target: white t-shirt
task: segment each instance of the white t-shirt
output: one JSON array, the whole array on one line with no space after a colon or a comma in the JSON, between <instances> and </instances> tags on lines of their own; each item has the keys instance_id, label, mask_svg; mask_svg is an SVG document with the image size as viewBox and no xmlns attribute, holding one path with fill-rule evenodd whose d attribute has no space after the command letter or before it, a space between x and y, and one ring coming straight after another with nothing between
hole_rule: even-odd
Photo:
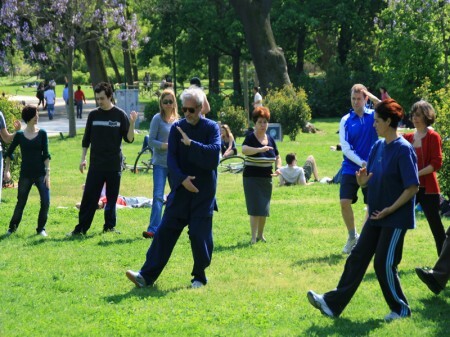
<instances>
[{"instance_id":1,"label":"white t-shirt","mask_svg":"<svg viewBox=\"0 0 450 337\"><path fill-rule=\"evenodd\" d=\"M260 93L258 91L254 96L254 103L258 102L258 101L261 103L254 104L255 109L257 107L263 106L262 105L262 97Z\"/></svg>"},{"instance_id":2,"label":"white t-shirt","mask_svg":"<svg viewBox=\"0 0 450 337\"><path fill-rule=\"evenodd\" d=\"M281 173L281 175L285 181L291 184L305 184L306 182L304 171L305 170L301 167L297 166L290 166L286 165L279 169Z\"/></svg>"},{"instance_id":3,"label":"white t-shirt","mask_svg":"<svg viewBox=\"0 0 450 337\"><path fill-rule=\"evenodd\" d=\"M56 96L54 91L51 89L49 89L44 92L44 99L46 100L47 104L55 104L55 100Z\"/></svg>"}]
</instances>

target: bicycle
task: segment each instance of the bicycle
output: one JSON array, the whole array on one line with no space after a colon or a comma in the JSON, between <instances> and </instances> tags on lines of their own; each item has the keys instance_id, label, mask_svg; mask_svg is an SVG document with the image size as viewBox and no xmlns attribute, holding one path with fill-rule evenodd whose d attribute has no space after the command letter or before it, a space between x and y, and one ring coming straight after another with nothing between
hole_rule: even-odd
<instances>
[{"instance_id":1,"label":"bicycle","mask_svg":"<svg viewBox=\"0 0 450 337\"><path fill-rule=\"evenodd\" d=\"M148 146L143 148L142 148L140 152L138 154L133 166L128 165L124 165L135 174L142 172L148 173L148 171L152 169L152 162L153 152L152 147Z\"/></svg>"},{"instance_id":2,"label":"bicycle","mask_svg":"<svg viewBox=\"0 0 450 337\"><path fill-rule=\"evenodd\" d=\"M238 155L232 155L234 156L230 156L222 158L219 163L218 168L218 172L223 173L230 173L237 174L242 172L244 168L245 157Z\"/></svg>"}]
</instances>

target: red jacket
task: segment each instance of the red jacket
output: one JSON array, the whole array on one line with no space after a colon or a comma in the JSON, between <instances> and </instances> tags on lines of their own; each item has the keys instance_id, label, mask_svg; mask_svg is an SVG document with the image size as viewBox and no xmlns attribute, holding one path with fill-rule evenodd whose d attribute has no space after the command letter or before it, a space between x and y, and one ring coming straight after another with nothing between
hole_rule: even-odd
<instances>
[{"instance_id":1,"label":"red jacket","mask_svg":"<svg viewBox=\"0 0 450 337\"><path fill-rule=\"evenodd\" d=\"M422 138L422 148L415 148L418 159L418 171L431 164L435 170L432 173L419 177L420 185L421 187L425 187L425 194L439 194L440 191L436 173L442 166L442 143L440 135L432 129L428 129L427 133L424 138ZM404 134L403 137L413 145L414 139L414 133ZM421 156L424 160L420 160Z\"/></svg>"}]
</instances>

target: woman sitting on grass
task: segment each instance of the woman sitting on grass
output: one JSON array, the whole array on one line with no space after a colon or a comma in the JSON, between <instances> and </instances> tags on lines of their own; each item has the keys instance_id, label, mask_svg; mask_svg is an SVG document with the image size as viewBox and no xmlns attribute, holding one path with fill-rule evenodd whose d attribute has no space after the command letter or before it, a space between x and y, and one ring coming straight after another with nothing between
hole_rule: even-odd
<instances>
[{"instance_id":1,"label":"woman sitting on grass","mask_svg":"<svg viewBox=\"0 0 450 337\"><path fill-rule=\"evenodd\" d=\"M220 128L221 134L221 153L223 158L229 157L230 156L237 155L237 152L235 140L233 135L228 125L226 124L222 124Z\"/></svg>"},{"instance_id":2,"label":"woman sitting on grass","mask_svg":"<svg viewBox=\"0 0 450 337\"><path fill-rule=\"evenodd\" d=\"M18 189L17 203L6 234L10 235L16 231L21 221L24 209L26 205L31 188L34 184L39 191L41 204L36 231L38 235L46 237L47 235L45 227L47 221L50 202L50 171L49 164L51 157L48 151L48 140L46 130L36 128L39 116L36 106L25 106L22 111L22 118L26 124L26 128L22 131L17 131L12 143L6 152L5 167L5 177L10 178L10 161L13 157L13 153L17 146L20 146L22 158Z\"/></svg>"}]
</instances>

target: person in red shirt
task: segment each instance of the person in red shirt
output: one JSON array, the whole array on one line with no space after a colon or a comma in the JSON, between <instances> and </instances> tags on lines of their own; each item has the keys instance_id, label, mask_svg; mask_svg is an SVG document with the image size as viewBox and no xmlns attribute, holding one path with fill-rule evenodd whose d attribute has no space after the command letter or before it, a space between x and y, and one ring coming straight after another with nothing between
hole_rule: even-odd
<instances>
[{"instance_id":1,"label":"person in red shirt","mask_svg":"<svg viewBox=\"0 0 450 337\"><path fill-rule=\"evenodd\" d=\"M78 88L75 92L74 95L74 99L76 106L77 118L82 118L83 102L86 104L85 94L84 93L81 89L81 86L78 86Z\"/></svg>"},{"instance_id":2,"label":"person in red shirt","mask_svg":"<svg viewBox=\"0 0 450 337\"><path fill-rule=\"evenodd\" d=\"M446 237L445 230L440 217L439 211L440 201L439 197L440 191L436 173L442 167L442 143L440 135L429 127L434 123L436 115L434 109L431 104L422 100L417 102L412 106L411 111L412 120L415 127L416 131L412 133L405 134L404 138L413 145L416 153L419 173L420 186L419 191L416 196L416 204L420 203L428 222L436 244L437 251L439 256L442 250L443 244Z\"/></svg>"}]
</instances>

